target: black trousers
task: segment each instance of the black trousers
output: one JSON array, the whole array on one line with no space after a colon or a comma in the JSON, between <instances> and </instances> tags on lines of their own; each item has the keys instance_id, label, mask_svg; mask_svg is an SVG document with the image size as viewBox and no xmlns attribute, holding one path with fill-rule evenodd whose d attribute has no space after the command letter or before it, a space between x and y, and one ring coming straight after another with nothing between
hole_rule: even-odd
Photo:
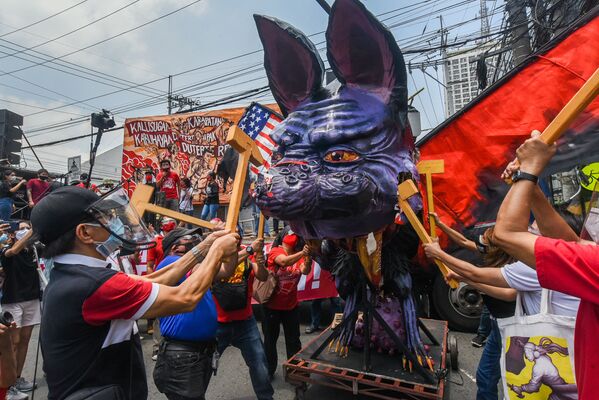
<instances>
[{"instance_id":1,"label":"black trousers","mask_svg":"<svg viewBox=\"0 0 599 400\"><path fill-rule=\"evenodd\" d=\"M299 318L299 313L297 307L291 310L274 310L264 307L263 331L264 337L264 347L268 365L268 369L269 375L273 376L278 366L277 345L276 347L280 331L280 326L282 323L284 332L287 358L288 360L301 349Z\"/></svg>"},{"instance_id":2,"label":"black trousers","mask_svg":"<svg viewBox=\"0 0 599 400\"><path fill-rule=\"evenodd\" d=\"M214 346L202 349L194 348L189 348L176 344L171 346L167 340L163 340L160 345L153 375L156 386L161 393L164 393L169 400L204 400L206 391L211 377L213 373L212 366L212 356L215 350Z\"/></svg>"}]
</instances>

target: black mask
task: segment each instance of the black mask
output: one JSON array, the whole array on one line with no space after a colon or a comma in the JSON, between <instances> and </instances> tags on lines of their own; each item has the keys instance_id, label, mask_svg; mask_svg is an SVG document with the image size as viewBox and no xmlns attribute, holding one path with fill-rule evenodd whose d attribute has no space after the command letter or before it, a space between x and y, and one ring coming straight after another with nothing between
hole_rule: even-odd
<instances>
[{"instance_id":1,"label":"black mask","mask_svg":"<svg viewBox=\"0 0 599 400\"><path fill-rule=\"evenodd\" d=\"M39 179L45 181L46 181L50 178L47 176L40 176Z\"/></svg>"}]
</instances>

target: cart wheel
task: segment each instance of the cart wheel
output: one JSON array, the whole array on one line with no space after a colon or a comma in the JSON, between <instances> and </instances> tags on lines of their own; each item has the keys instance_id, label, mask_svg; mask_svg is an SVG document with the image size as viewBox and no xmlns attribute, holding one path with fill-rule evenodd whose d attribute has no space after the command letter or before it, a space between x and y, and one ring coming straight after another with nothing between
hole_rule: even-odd
<instances>
[{"instance_id":1,"label":"cart wheel","mask_svg":"<svg viewBox=\"0 0 599 400\"><path fill-rule=\"evenodd\" d=\"M459 368L459 366L458 355L459 355L457 339L454 335L449 335L448 338L448 343L447 350L449 354L450 365L452 370L456 372Z\"/></svg>"},{"instance_id":2,"label":"cart wheel","mask_svg":"<svg viewBox=\"0 0 599 400\"><path fill-rule=\"evenodd\" d=\"M307 390L307 385L304 383L295 387L295 400L305 400L305 394Z\"/></svg>"}]
</instances>

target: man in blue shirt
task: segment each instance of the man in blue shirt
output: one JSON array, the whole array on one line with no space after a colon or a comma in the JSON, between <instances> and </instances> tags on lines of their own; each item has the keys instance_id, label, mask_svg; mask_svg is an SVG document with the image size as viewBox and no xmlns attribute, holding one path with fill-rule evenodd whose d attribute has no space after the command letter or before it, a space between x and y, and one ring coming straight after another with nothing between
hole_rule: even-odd
<instances>
[{"instance_id":1,"label":"man in blue shirt","mask_svg":"<svg viewBox=\"0 0 599 400\"><path fill-rule=\"evenodd\" d=\"M203 400L213 371L212 362L213 355L216 348L217 314L216 307L211 293L209 289L193 311L166 317L160 318L160 324L163 340L160 344L156 364L153 375L156 386L170 400L177 400L198 399ZM192 229L176 228L163 239L163 249L166 256L160 263L156 271L174 262L187 252L187 249L193 247L201 241L201 228ZM207 238L204 242L211 241ZM206 243L208 249L210 244Z\"/></svg>"}]
</instances>

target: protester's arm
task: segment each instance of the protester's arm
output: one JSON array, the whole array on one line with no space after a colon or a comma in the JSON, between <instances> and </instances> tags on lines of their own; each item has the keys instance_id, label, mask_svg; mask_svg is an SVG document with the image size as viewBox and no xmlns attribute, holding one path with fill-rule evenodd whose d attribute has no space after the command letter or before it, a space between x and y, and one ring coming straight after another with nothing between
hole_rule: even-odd
<instances>
[{"instance_id":1,"label":"protester's arm","mask_svg":"<svg viewBox=\"0 0 599 400\"><path fill-rule=\"evenodd\" d=\"M274 262L278 265L282 267L285 267L290 266L294 264L302 258L308 254L305 249L302 250L296 253L289 255L280 255L275 258Z\"/></svg>"},{"instance_id":2,"label":"protester's arm","mask_svg":"<svg viewBox=\"0 0 599 400\"><path fill-rule=\"evenodd\" d=\"M517 293L516 289L502 287L498 287L472 281L461 275L454 272L450 272L445 280L453 279L459 281L464 282L475 288L481 292L487 295L500 300L509 301L513 301L516 299Z\"/></svg>"},{"instance_id":3,"label":"protester's arm","mask_svg":"<svg viewBox=\"0 0 599 400\"><path fill-rule=\"evenodd\" d=\"M263 250L263 239L257 238L259 239L254 240L251 245L254 251L255 262L251 262L251 266L254 272L256 278L260 281L265 281L268 277L268 272L266 268L266 263Z\"/></svg>"},{"instance_id":4,"label":"protester's arm","mask_svg":"<svg viewBox=\"0 0 599 400\"><path fill-rule=\"evenodd\" d=\"M532 210L539 230L544 237L548 237L556 239L562 239L568 241L580 241L579 237L568 224L557 212L550 204L538 185L533 192L532 205Z\"/></svg>"},{"instance_id":5,"label":"protester's arm","mask_svg":"<svg viewBox=\"0 0 599 400\"><path fill-rule=\"evenodd\" d=\"M161 286L156 299L147 311L141 316L144 318L153 318L187 312L191 312L206 292L211 286L214 279L221 266L221 259L227 258L232 261L228 264L233 267L231 274L236 264L237 246L239 237L235 234L229 234L216 240L201 264L185 281L178 286L174 287L166 286Z\"/></svg>"},{"instance_id":6,"label":"protester's arm","mask_svg":"<svg viewBox=\"0 0 599 400\"><path fill-rule=\"evenodd\" d=\"M8 190L12 193L13 193L17 192L20 189L22 185L27 183L28 182L24 179L23 178L20 182Z\"/></svg>"},{"instance_id":7,"label":"protester's arm","mask_svg":"<svg viewBox=\"0 0 599 400\"><path fill-rule=\"evenodd\" d=\"M429 213L430 216L433 217L437 225L449 238L452 241L462 248L465 248L471 251L478 251L475 243L471 240L467 239L464 235L448 226L440 219L436 213Z\"/></svg>"},{"instance_id":8,"label":"protester's arm","mask_svg":"<svg viewBox=\"0 0 599 400\"><path fill-rule=\"evenodd\" d=\"M28 182L26 187L28 188L26 189L28 201L30 207L33 207L34 204L32 196L31 182Z\"/></svg>"},{"instance_id":9,"label":"protester's arm","mask_svg":"<svg viewBox=\"0 0 599 400\"><path fill-rule=\"evenodd\" d=\"M11 336L11 329L17 328L16 327L15 323L10 327L0 324L0 387L7 388L13 385L17 378L17 369Z\"/></svg>"},{"instance_id":10,"label":"protester's arm","mask_svg":"<svg viewBox=\"0 0 599 400\"><path fill-rule=\"evenodd\" d=\"M190 251L173 263L147 275L141 276L135 275L131 275L132 279L144 280L164 285L173 286L179 283L185 275L198 263L198 259ZM217 239L229 233L229 231L221 230L212 233L203 241L196 246L199 252L199 257L205 257L213 244Z\"/></svg>"},{"instance_id":11,"label":"protester's arm","mask_svg":"<svg viewBox=\"0 0 599 400\"><path fill-rule=\"evenodd\" d=\"M438 243L422 244L427 257L440 260L446 264L448 268L470 281L482 284L491 285L497 287L506 288L510 287L503 276L499 268L480 268L470 263L452 256L441 249Z\"/></svg>"},{"instance_id":12,"label":"protester's arm","mask_svg":"<svg viewBox=\"0 0 599 400\"><path fill-rule=\"evenodd\" d=\"M494 241L508 253L532 268L536 268L534 249L537 236L528 232L528 223L536 184L527 180L522 180L513 183L498 212L497 221L494 231ZM538 132L533 132L533 137L525 141L517 150L517 156L520 163L520 170L536 176L540 175L555 153L556 149L555 145L549 146L538 138Z\"/></svg>"},{"instance_id":13,"label":"protester's arm","mask_svg":"<svg viewBox=\"0 0 599 400\"><path fill-rule=\"evenodd\" d=\"M10 248L5 251L4 254L5 257L12 257L18 254L27 246L28 242L32 236L34 232L30 229L26 234L21 240L19 240Z\"/></svg>"}]
</instances>

